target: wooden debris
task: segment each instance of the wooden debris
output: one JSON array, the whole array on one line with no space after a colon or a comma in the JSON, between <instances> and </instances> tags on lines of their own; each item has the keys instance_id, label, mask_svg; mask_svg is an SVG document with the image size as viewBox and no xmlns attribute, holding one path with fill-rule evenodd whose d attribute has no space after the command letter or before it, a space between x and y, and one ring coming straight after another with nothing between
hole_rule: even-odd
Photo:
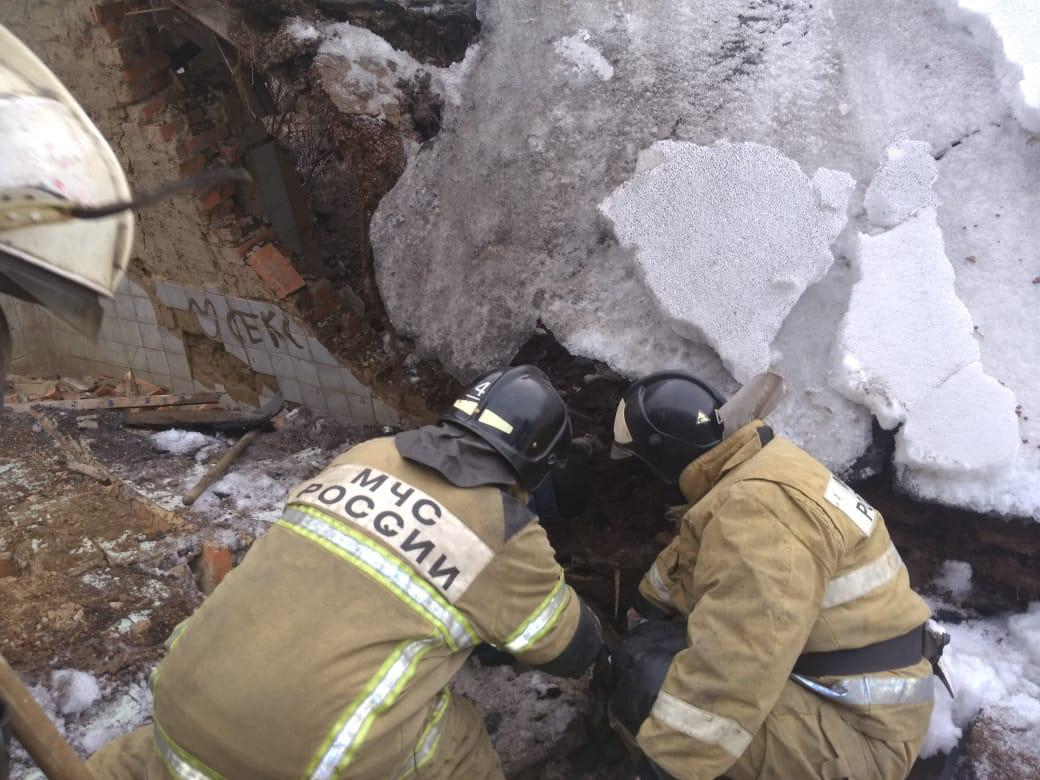
<instances>
[{"instance_id":1,"label":"wooden debris","mask_svg":"<svg viewBox=\"0 0 1040 780\"><path fill-rule=\"evenodd\" d=\"M182 497L182 503L186 506L190 506L216 481L224 474L231 465L248 447L260 432L260 428L254 428L243 435L232 448L227 451L203 476L195 486Z\"/></svg>"},{"instance_id":2,"label":"wooden debris","mask_svg":"<svg viewBox=\"0 0 1040 780\"><path fill-rule=\"evenodd\" d=\"M98 409L132 408L157 407L214 403L220 398L217 393L199 393L197 394L177 394L148 396L91 398L51 401L41 401L12 404L9 408L14 412L29 412L33 407L48 408L93 410Z\"/></svg>"},{"instance_id":3,"label":"wooden debris","mask_svg":"<svg viewBox=\"0 0 1040 780\"><path fill-rule=\"evenodd\" d=\"M111 474L101 467L69 459L66 463L67 468L72 471L94 479L104 485L111 485L113 479Z\"/></svg>"},{"instance_id":4,"label":"wooden debris","mask_svg":"<svg viewBox=\"0 0 1040 780\"><path fill-rule=\"evenodd\" d=\"M266 418L257 410L228 410L216 404L193 406L182 406L159 409L135 409L126 413L123 424L131 427L154 428L215 428L221 430L253 427L264 422Z\"/></svg>"}]
</instances>

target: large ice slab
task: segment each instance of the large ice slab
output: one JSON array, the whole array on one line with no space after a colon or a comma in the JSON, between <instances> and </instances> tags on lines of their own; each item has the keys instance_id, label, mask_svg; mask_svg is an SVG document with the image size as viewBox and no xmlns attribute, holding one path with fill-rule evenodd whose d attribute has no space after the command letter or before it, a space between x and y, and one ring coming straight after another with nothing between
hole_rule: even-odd
<instances>
[{"instance_id":1,"label":"large ice slab","mask_svg":"<svg viewBox=\"0 0 1040 780\"><path fill-rule=\"evenodd\" d=\"M1040 132L1040 4L1034 0L937 0L939 6L944 9L951 20L966 27L978 42L992 53L995 70L1001 86L1001 91L1021 125L1032 132Z\"/></svg>"},{"instance_id":2,"label":"large ice slab","mask_svg":"<svg viewBox=\"0 0 1040 780\"><path fill-rule=\"evenodd\" d=\"M896 437L896 463L918 471L946 473L952 477L968 474L977 478L1006 471L1016 456L1020 443L1015 394L985 373L980 362L976 361L962 368L917 402Z\"/></svg>"},{"instance_id":3,"label":"large ice slab","mask_svg":"<svg viewBox=\"0 0 1040 780\"><path fill-rule=\"evenodd\" d=\"M599 204L601 212L610 220L619 242L635 248L635 259L654 298L676 332L690 340L708 343L716 350L734 377L741 382L770 368L770 346L788 313L808 286L821 278L834 261L829 247L845 224L846 203L855 181L839 171L820 178L826 185L823 195L795 162L769 146L722 143L708 147L665 140L653 145L643 159L645 168Z\"/></svg>"},{"instance_id":4,"label":"large ice slab","mask_svg":"<svg viewBox=\"0 0 1040 780\"><path fill-rule=\"evenodd\" d=\"M953 270L947 258L935 208L927 208L897 227L876 236L860 234L856 263L861 279L854 285L848 311L837 337L837 364L833 378L842 393L868 407L884 428L893 428L905 420L908 410L958 370L979 359L979 348L973 336L973 322L968 310L956 295Z\"/></svg>"}]
</instances>

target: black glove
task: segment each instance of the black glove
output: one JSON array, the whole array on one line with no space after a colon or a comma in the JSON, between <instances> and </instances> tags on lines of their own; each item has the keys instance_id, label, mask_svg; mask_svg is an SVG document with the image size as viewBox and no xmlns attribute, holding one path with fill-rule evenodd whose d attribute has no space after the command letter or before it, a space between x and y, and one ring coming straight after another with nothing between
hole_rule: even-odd
<instances>
[{"instance_id":1,"label":"black glove","mask_svg":"<svg viewBox=\"0 0 1040 780\"><path fill-rule=\"evenodd\" d=\"M640 759L636 766L636 777L640 780L674 780L676 779L662 769L643 755Z\"/></svg>"}]
</instances>

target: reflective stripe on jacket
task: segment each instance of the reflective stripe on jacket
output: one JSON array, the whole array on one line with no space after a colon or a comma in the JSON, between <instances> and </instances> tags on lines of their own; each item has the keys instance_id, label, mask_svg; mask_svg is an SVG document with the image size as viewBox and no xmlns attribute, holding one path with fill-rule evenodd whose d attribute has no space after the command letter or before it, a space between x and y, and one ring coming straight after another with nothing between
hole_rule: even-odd
<instances>
[{"instance_id":1,"label":"reflective stripe on jacket","mask_svg":"<svg viewBox=\"0 0 1040 780\"><path fill-rule=\"evenodd\" d=\"M910 588L907 571L891 541L881 515L797 446L781 438L760 437L760 420L749 424L683 471L679 486L693 506L682 519L677 537L659 556L639 587L641 595L658 608L687 616L688 647L674 659L651 714L639 730L638 743L655 762L678 778L713 778L724 773L743 753L779 697L799 654L861 647L906 633L929 618L929 609ZM818 682L842 685L847 693L842 713L857 729L878 739L923 740L932 704L931 666L926 661L903 670Z\"/></svg>"},{"instance_id":2,"label":"reflective stripe on jacket","mask_svg":"<svg viewBox=\"0 0 1040 780\"><path fill-rule=\"evenodd\" d=\"M391 438L368 441L339 457L319 475L294 487L281 518L259 541L181 631L154 679L156 740L167 767L175 777L405 777L434 755L446 700L443 689L476 644L486 640L535 665L554 661L568 648L581 622L581 601L566 583L543 530L524 505L525 496L490 487L457 489L432 470L400 458Z\"/></svg>"}]
</instances>

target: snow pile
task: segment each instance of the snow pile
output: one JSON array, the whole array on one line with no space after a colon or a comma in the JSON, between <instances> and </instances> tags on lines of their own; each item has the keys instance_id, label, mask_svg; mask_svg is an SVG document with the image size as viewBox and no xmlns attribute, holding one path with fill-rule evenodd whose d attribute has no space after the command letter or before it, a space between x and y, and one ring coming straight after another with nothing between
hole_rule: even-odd
<instances>
[{"instance_id":1,"label":"snow pile","mask_svg":"<svg viewBox=\"0 0 1040 780\"><path fill-rule=\"evenodd\" d=\"M76 670L67 669L54 671L52 675L51 691L57 711L64 715L76 715L91 707L101 696L100 688L96 679L92 675Z\"/></svg>"},{"instance_id":2,"label":"snow pile","mask_svg":"<svg viewBox=\"0 0 1040 780\"><path fill-rule=\"evenodd\" d=\"M878 170L866 191L864 203L868 219L875 225L883 227L893 227L907 220L923 208L938 206L938 198L931 188L937 177L937 167L928 144L920 141L904 140L887 146Z\"/></svg>"},{"instance_id":3,"label":"snow pile","mask_svg":"<svg viewBox=\"0 0 1040 780\"><path fill-rule=\"evenodd\" d=\"M742 382L771 366L770 346L788 313L809 285L821 279L834 261L829 247L844 226L847 199L855 183L849 175L827 170L819 179L823 192L803 173L799 165L772 148L756 144L720 143L711 147L662 140L641 156L638 173L599 205L621 243L633 247L647 285L678 334L693 341L704 341L713 346L735 378Z\"/></svg>"},{"instance_id":4,"label":"snow pile","mask_svg":"<svg viewBox=\"0 0 1040 780\"><path fill-rule=\"evenodd\" d=\"M152 697L144 678L127 684L116 681L101 681L84 672L68 670L55 672L52 688L37 684L29 690L34 698L67 741L84 757L89 756L110 740L127 733L151 721ZM44 776L31 762L24 750L16 742L12 776L35 780Z\"/></svg>"},{"instance_id":5,"label":"snow pile","mask_svg":"<svg viewBox=\"0 0 1040 780\"><path fill-rule=\"evenodd\" d=\"M957 297L967 309L983 370L1017 397L1021 441L1015 461L997 474L927 470L967 461L937 439L916 437L901 483L919 497L1028 516L1040 513L1040 328L1025 327L1037 309L1040 271L1040 147L1010 118L988 55L932 1L758 4L750 17L745 0L725 0L692 8L685 0L633 5L622 13L595 0L548 4L536 0L480 1L481 51L456 84L464 98L447 104L436 143L427 144L381 203L370 225L377 279L389 315L400 332L415 338L419 355L436 357L460 379L511 359L540 323L572 353L596 359L629 377L666 368L684 368L732 393L740 384L710 345L681 333L629 249L618 245L598 206L632 178L642 152L664 139L710 147L718 139L773 147L808 174L823 169L846 171L861 184L849 197L853 223L833 242L834 264L796 300L769 346L771 364L788 379L789 393L772 419L775 426L835 470L876 468L869 414L853 393L843 396L844 369L832 384L834 341L858 277L856 236L904 226L931 208L951 265L940 307L947 312ZM615 70L610 80L578 74L556 45L580 31ZM919 394L924 399L974 359L952 361L947 364ZM712 311L726 311L731 289L704 293ZM908 327L897 345L912 356L918 334ZM828 182L812 175L821 203L832 202ZM991 413L959 410L950 425ZM866 205L866 189L881 159L886 161ZM920 226L908 238L920 241L939 232ZM886 155L894 138L907 140Z\"/></svg>"},{"instance_id":6,"label":"snow pile","mask_svg":"<svg viewBox=\"0 0 1040 780\"><path fill-rule=\"evenodd\" d=\"M939 7L944 9L950 20L967 28L979 44L992 52L995 71L1000 84L1002 94L1023 127L1034 132L1040 132L1040 37L1040 4L1033 0L937 0Z\"/></svg>"},{"instance_id":7,"label":"snow pile","mask_svg":"<svg viewBox=\"0 0 1040 780\"><path fill-rule=\"evenodd\" d=\"M949 592L951 597L956 603L960 603L971 593L972 571L970 563L961 561L949 560L943 563L940 575L934 579L934 584L938 587Z\"/></svg>"},{"instance_id":8,"label":"snow pile","mask_svg":"<svg viewBox=\"0 0 1040 780\"><path fill-rule=\"evenodd\" d=\"M608 81L614 77L614 68L603 56L599 51L588 43L591 39L591 35L588 30L582 29L576 34L559 39L554 44L554 49L559 55L572 64L579 74L592 73L603 81Z\"/></svg>"},{"instance_id":9,"label":"snow pile","mask_svg":"<svg viewBox=\"0 0 1040 780\"><path fill-rule=\"evenodd\" d=\"M216 439L194 431L188 431L177 429L168 429L153 434L149 437L153 448L159 452L165 452L176 455L183 455L193 453L205 447L218 443Z\"/></svg>"},{"instance_id":10,"label":"snow pile","mask_svg":"<svg viewBox=\"0 0 1040 780\"><path fill-rule=\"evenodd\" d=\"M1009 726L1016 734L1016 749L1030 754L1040 752L1040 615L1040 602L1032 604L1026 614L987 619L969 620L959 624L942 626L951 636L951 643L944 652L944 662L950 670L957 698L952 701L942 685L936 685L936 701L929 732L921 753L925 758L940 752L949 752L957 744L965 728L982 712Z\"/></svg>"}]
</instances>

